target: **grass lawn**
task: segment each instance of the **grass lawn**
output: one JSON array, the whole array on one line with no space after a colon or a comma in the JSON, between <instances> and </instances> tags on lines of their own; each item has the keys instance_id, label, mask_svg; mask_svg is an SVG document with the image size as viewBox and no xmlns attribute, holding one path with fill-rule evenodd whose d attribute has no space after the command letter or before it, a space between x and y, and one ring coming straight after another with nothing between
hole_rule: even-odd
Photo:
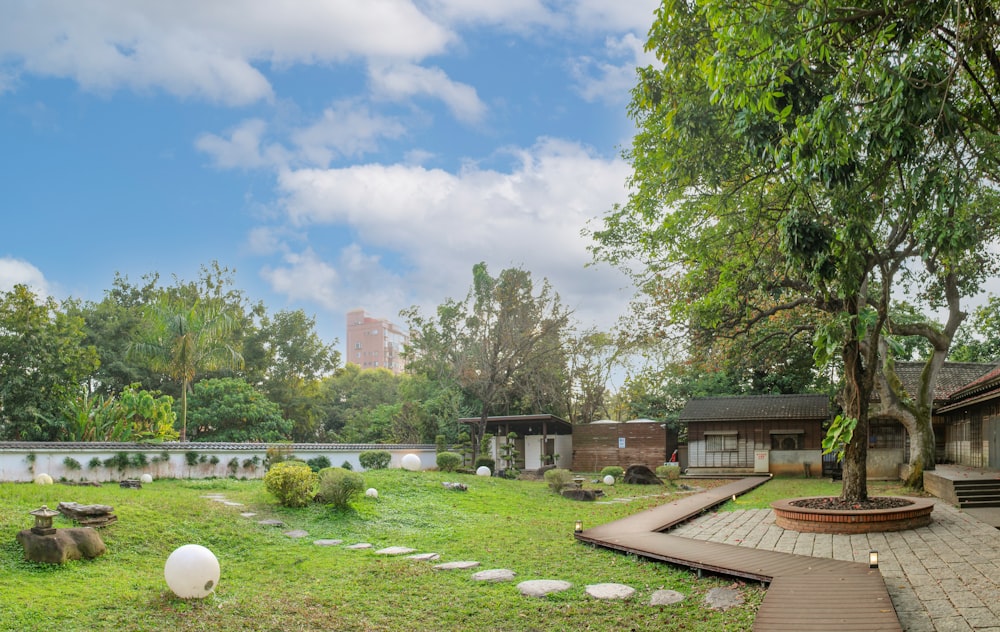
<instances>
[{"instance_id":1,"label":"grass lawn","mask_svg":"<svg viewBox=\"0 0 1000 632\"><path fill-rule=\"evenodd\" d=\"M364 473L366 485L379 489L380 499L358 498L350 512L338 512L316 505L301 509L280 508L259 481L213 480L160 480L137 491L108 485L99 488L0 483L0 630L283 630L526 630L748 630L764 592L759 586L720 578L697 579L692 572L578 543L571 534L575 519L587 526L606 523L670 500L669 489L619 485L608 489L608 497L632 501L609 503L579 503L553 495L543 482L510 481L454 474L384 470ZM15 534L33 523L27 512L44 504L54 508L60 501L111 504L120 521L100 531L109 552L99 559L51 566L25 562ZM431 563L311 544L319 538L343 539L345 544L367 541L376 547L403 546L441 554L441 561L476 560L482 569L507 568L516 571L518 579L562 579L574 584L570 590L544 598L521 597L513 583L472 582L471 571L434 571ZM182 600L170 594L162 574L166 558L177 546L198 543L214 551L223 571L216 592L205 600ZM709 589L721 586L739 586L747 604L724 612L706 610L700 602ZM597 601L584 594L586 584L621 582L637 589L637 596L626 602ZM665 607L648 606L649 597L657 589L674 589L688 596L682 603ZM246 506L235 508L203 497L217 493ZM443 480L468 483L467 493L444 489ZM281 534L290 529L306 529L310 536L297 541ZM287 527L264 527L257 519L280 518ZM59 515L55 527L73 526ZM238 515L246 510L259 514L251 519Z\"/></svg>"}]
</instances>

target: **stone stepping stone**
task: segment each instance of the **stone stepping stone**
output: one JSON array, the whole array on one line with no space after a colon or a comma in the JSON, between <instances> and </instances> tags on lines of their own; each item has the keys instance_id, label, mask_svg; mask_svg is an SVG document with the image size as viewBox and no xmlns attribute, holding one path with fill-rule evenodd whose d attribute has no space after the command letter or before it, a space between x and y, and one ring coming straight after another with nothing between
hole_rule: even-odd
<instances>
[{"instance_id":1,"label":"stone stepping stone","mask_svg":"<svg viewBox=\"0 0 1000 632\"><path fill-rule=\"evenodd\" d=\"M553 593L564 591L570 588L572 584L568 582L560 580L528 580L518 584L517 588L522 595L533 597L543 597Z\"/></svg>"},{"instance_id":2,"label":"stone stepping stone","mask_svg":"<svg viewBox=\"0 0 1000 632\"><path fill-rule=\"evenodd\" d=\"M652 594L650 601L650 606L666 606L681 602L685 597L683 594L673 590L657 590Z\"/></svg>"},{"instance_id":3,"label":"stone stepping stone","mask_svg":"<svg viewBox=\"0 0 1000 632\"><path fill-rule=\"evenodd\" d=\"M478 572L472 575L471 579L475 581L497 582L512 581L516 575L514 571L507 569L491 569Z\"/></svg>"},{"instance_id":4,"label":"stone stepping stone","mask_svg":"<svg viewBox=\"0 0 1000 632\"><path fill-rule=\"evenodd\" d=\"M305 537L309 535L307 531L303 530L292 530L283 533L288 537L296 539Z\"/></svg>"},{"instance_id":5,"label":"stone stepping stone","mask_svg":"<svg viewBox=\"0 0 1000 632\"><path fill-rule=\"evenodd\" d=\"M200 497L204 498L217 501L221 500L225 500L224 496L220 494L210 494L208 495L203 495Z\"/></svg>"},{"instance_id":6,"label":"stone stepping stone","mask_svg":"<svg viewBox=\"0 0 1000 632\"><path fill-rule=\"evenodd\" d=\"M257 515L256 513L252 512L244 512L240 514L241 516L247 518L252 517Z\"/></svg>"},{"instance_id":7,"label":"stone stepping stone","mask_svg":"<svg viewBox=\"0 0 1000 632\"><path fill-rule=\"evenodd\" d=\"M460 570L474 568L480 566L480 563L475 561L458 561L454 562L450 562L436 565L432 568L436 570Z\"/></svg>"},{"instance_id":8,"label":"stone stepping stone","mask_svg":"<svg viewBox=\"0 0 1000 632\"><path fill-rule=\"evenodd\" d=\"M732 607L741 606L744 602L744 598L740 592L731 588L714 588L709 591L704 600L705 604L711 609L718 610L724 610Z\"/></svg>"},{"instance_id":9,"label":"stone stepping stone","mask_svg":"<svg viewBox=\"0 0 1000 632\"><path fill-rule=\"evenodd\" d=\"M585 588L585 592L592 597L602 600L623 600L631 598L636 592L634 588L626 585L614 583L599 583L601 584L587 585Z\"/></svg>"},{"instance_id":10,"label":"stone stepping stone","mask_svg":"<svg viewBox=\"0 0 1000 632\"><path fill-rule=\"evenodd\" d=\"M223 505L224 503L226 506L241 507L245 505L242 503L231 501L223 500Z\"/></svg>"},{"instance_id":11,"label":"stone stepping stone","mask_svg":"<svg viewBox=\"0 0 1000 632\"><path fill-rule=\"evenodd\" d=\"M387 555L391 556L413 553L417 550L415 549L403 547L395 546L385 548L375 551L376 554L383 555Z\"/></svg>"},{"instance_id":12,"label":"stone stepping stone","mask_svg":"<svg viewBox=\"0 0 1000 632\"><path fill-rule=\"evenodd\" d=\"M440 559L440 555L436 553L420 553L422 554L409 555L407 559L412 559L420 561L435 561Z\"/></svg>"},{"instance_id":13,"label":"stone stepping stone","mask_svg":"<svg viewBox=\"0 0 1000 632\"><path fill-rule=\"evenodd\" d=\"M335 546L340 545L343 541L339 539L320 539L314 541L313 544L317 546Z\"/></svg>"},{"instance_id":14,"label":"stone stepping stone","mask_svg":"<svg viewBox=\"0 0 1000 632\"><path fill-rule=\"evenodd\" d=\"M266 526L273 526L277 527L284 526L285 523L283 521L275 519L265 519L258 521L258 524Z\"/></svg>"},{"instance_id":15,"label":"stone stepping stone","mask_svg":"<svg viewBox=\"0 0 1000 632\"><path fill-rule=\"evenodd\" d=\"M351 550L357 550L370 549L374 547L369 543L355 543L344 548Z\"/></svg>"}]
</instances>

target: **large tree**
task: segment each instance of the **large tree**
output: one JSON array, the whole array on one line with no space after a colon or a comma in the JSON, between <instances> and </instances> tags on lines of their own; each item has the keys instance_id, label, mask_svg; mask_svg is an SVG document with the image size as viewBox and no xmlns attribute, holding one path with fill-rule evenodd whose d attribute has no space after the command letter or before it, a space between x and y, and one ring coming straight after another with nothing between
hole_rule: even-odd
<instances>
[{"instance_id":1,"label":"large tree","mask_svg":"<svg viewBox=\"0 0 1000 632\"><path fill-rule=\"evenodd\" d=\"M841 417L835 425L845 443L844 499L866 500L867 417L879 364L879 337L889 329L892 294L904 277L956 311L957 298L978 288L987 254L986 245L996 234L997 131L1000 112L991 87L1000 79L1000 63L995 52L998 26L992 2L859 1L844 7L817 0L743 4L720 0L668 0L660 7L647 44L664 66L642 68L630 111L640 129L627 156L635 169L628 203L610 213L598 237L598 256L620 263L637 259L644 263L637 275L644 287L669 291L660 298L675 319L704 331L743 332L788 310L814 310L827 314L816 336L818 358L839 360Z\"/></svg>"},{"instance_id":2,"label":"large tree","mask_svg":"<svg viewBox=\"0 0 1000 632\"><path fill-rule=\"evenodd\" d=\"M412 340L408 354L416 366L430 367L434 373L452 379L476 405L479 422L476 427L474 442L477 447L483 441L488 417L504 407L516 393L539 393L552 388L548 383L552 376L553 358L564 358L563 336L570 314L546 280L537 290L529 272L519 268L504 269L496 278L490 275L484 262L473 266L473 284L465 300L461 302L450 300L437 309L437 320L423 318L415 308L406 313ZM556 406L562 398L561 390L551 401ZM536 409L532 412L554 412Z\"/></svg>"},{"instance_id":3,"label":"large tree","mask_svg":"<svg viewBox=\"0 0 1000 632\"><path fill-rule=\"evenodd\" d=\"M180 442L187 441L187 423L188 393L195 378L201 372L227 368L234 369L242 366L243 360L238 350L229 343L229 335L234 326L234 316L211 302L205 303L197 299L189 303L165 296L145 309L142 328L138 336L128 347L128 354L147 363L150 368L164 373L180 385L181 414Z\"/></svg>"},{"instance_id":4,"label":"large tree","mask_svg":"<svg viewBox=\"0 0 1000 632\"><path fill-rule=\"evenodd\" d=\"M60 410L78 393L87 377L97 368L99 363L95 347L84 343L83 320L60 310L56 302L50 298L40 299L25 285L16 285L11 291L0 293L0 438L9 440L41 441L58 439L66 424Z\"/></svg>"}]
</instances>

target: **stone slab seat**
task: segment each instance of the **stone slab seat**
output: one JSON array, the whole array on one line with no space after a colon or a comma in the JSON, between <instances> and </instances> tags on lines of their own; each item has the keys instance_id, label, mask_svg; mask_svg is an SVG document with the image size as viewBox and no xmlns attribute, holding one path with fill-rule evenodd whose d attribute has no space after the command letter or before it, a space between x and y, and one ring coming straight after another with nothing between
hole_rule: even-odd
<instances>
[{"instance_id":1,"label":"stone slab seat","mask_svg":"<svg viewBox=\"0 0 1000 632\"><path fill-rule=\"evenodd\" d=\"M588 529L576 534L576 539L595 545L691 568L762 581L770 584L756 617L753 629L759 632L771 631L856 630L898 631L902 629L880 572L864 564L764 550L673 536L664 531L763 483L769 479L748 478L666 504L623 519Z\"/></svg>"}]
</instances>

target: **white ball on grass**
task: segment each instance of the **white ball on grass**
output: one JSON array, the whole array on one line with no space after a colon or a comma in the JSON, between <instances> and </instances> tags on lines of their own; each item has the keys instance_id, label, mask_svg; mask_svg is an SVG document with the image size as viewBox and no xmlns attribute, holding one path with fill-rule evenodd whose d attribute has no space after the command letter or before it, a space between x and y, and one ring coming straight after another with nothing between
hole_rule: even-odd
<instances>
[{"instance_id":1,"label":"white ball on grass","mask_svg":"<svg viewBox=\"0 0 1000 632\"><path fill-rule=\"evenodd\" d=\"M370 498L374 498L377 499L378 497L378 493L377 489L373 488L368 488L365 492L365 496Z\"/></svg>"},{"instance_id":2,"label":"white ball on grass","mask_svg":"<svg viewBox=\"0 0 1000 632\"><path fill-rule=\"evenodd\" d=\"M487 466L483 465L478 467L476 471L476 476L482 476L487 477L491 476L491 469Z\"/></svg>"},{"instance_id":3,"label":"white ball on grass","mask_svg":"<svg viewBox=\"0 0 1000 632\"><path fill-rule=\"evenodd\" d=\"M167 583L171 591L180 598L202 598L207 596L215 589L220 577L220 566L216 557L210 550L203 546L195 544L188 544L175 549L168 558L165 564L164 574Z\"/></svg>"},{"instance_id":4,"label":"white ball on grass","mask_svg":"<svg viewBox=\"0 0 1000 632\"><path fill-rule=\"evenodd\" d=\"M417 471L421 470L421 462L419 456L413 453L405 455L402 459L401 464L403 468L409 471Z\"/></svg>"},{"instance_id":5,"label":"white ball on grass","mask_svg":"<svg viewBox=\"0 0 1000 632\"><path fill-rule=\"evenodd\" d=\"M148 484L153 482L153 476L147 473L141 476L140 479L143 484Z\"/></svg>"},{"instance_id":6,"label":"white ball on grass","mask_svg":"<svg viewBox=\"0 0 1000 632\"><path fill-rule=\"evenodd\" d=\"M609 485L614 485L615 481L614 477L610 475L606 475L603 479L604 484Z\"/></svg>"},{"instance_id":7,"label":"white ball on grass","mask_svg":"<svg viewBox=\"0 0 1000 632\"><path fill-rule=\"evenodd\" d=\"M45 473L40 473L34 477L33 482L38 485L49 485L53 484L53 480L49 474Z\"/></svg>"}]
</instances>

